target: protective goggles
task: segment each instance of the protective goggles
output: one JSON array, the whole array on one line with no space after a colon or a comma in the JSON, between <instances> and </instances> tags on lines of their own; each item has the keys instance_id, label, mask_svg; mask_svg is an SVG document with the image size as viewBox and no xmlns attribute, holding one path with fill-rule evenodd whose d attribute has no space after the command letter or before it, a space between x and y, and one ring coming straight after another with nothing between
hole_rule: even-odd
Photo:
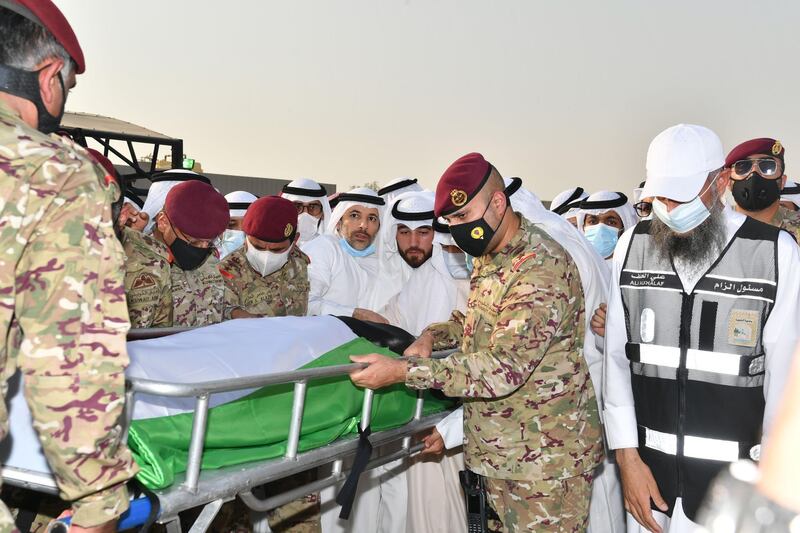
<instances>
[{"instance_id":1,"label":"protective goggles","mask_svg":"<svg viewBox=\"0 0 800 533\"><path fill-rule=\"evenodd\" d=\"M763 158L761 159L747 159L736 161L732 166L731 179L738 181L746 179L755 171L763 177L767 179L776 179L782 175L782 165L779 160L771 158Z\"/></svg>"}]
</instances>

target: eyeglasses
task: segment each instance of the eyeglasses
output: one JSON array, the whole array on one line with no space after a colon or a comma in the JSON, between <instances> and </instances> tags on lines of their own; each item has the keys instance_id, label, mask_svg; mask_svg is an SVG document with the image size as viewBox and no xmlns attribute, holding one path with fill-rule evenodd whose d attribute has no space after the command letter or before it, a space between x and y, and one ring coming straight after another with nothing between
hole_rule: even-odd
<instances>
[{"instance_id":1,"label":"eyeglasses","mask_svg":"<svg viewBox=\"0 0 800 533\"><path fill-rule=\"evenodd\" d=\"M633 206L637 214L641 218L649 217L652 212L652 203L647 201L640 201Z\"/></svg>"},{"instance_id":2,"label":"eyeglasses","mask_svg":"<svg viewBox=\"0 0 800 533\"><path fill-rule=\"evenodd\" d=\"M732 166L731 180L740 181L748 178L754 171L758 172L761 176L767 179L776 179L782 175L780 162L772 158L765 158L761 159L748 159L736 161Z\"/></svg>"},{"instance_id":3,"label":"eyeglasses","mask_svg":"<svg viewBox=\"0 0 800 533\"><path fill-rule=\"evenodd\" d=\"M323 212L322 206L319 202L315 202L307 204L300 202L294 202L295 207L298 215L302 214L305 210L309 215L317 217Z\"/></svg>"},{"instance_id":4,"label":"eyeglasses","mask_svg":"<svg viewBox=\"0 0 800 533\"><path fill-rule=\"evenodd\" d=\"M219 248L222 244L222 238L218 237L213 239L195 239L190 237L174 226L165 213L164 215L167 219L176 237L181 239L191 246L204 249L211 248Z\"/></svg>"}]
</instances>

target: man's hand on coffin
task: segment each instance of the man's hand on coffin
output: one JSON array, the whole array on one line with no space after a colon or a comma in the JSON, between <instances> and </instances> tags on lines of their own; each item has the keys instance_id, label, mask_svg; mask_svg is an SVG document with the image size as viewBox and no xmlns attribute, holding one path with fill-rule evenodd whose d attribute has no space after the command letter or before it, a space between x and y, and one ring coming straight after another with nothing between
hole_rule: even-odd
<instances>
[{"instance_id":1,"label":"man's hand on coffin","mask_svg":"<svg viewBox=\"0 0 800 533\"><path fill-rule=\"evenodd\" d=\"M434 341L433 336L429 333L422 333L404 352L404 356L411 356L427 358L431 356Z\"/></svg>"},{"instance_id":2,"label":"man's hand on coffin","mask_svg":"<svg viewBox=\"0 0 800 533\"><path fill-rule=\"evenodd\" d=\"M396 383L400 383L405 381L407 365L406 361L394 359L377 353L367 355L353 356L350 357L351 361L358 363L366 363L370 366L361 370L357 370L350 373L350 377L354 384L360 387L371 389L379 389Z\"/></svg>"},{"instance_id":3,"label":"man's hand on coffin","mask_svg":"<svg viewBox=\"0 0 800 533\"><path fill-rule=\"evenodd\" d=\"M430 435L424 437L423 439L424 447L420 454L427 455L441 455L446 447L442 436L435 427L434 427Z\"/></svg>"},{"instance_id":4,"label":"man's hand on coffin","mask_svg":"<svg viewBox=\"0 0 800 533\"><path fill-rule=\"evenodd\" d=\"M231 319L248 318L260 318L263 316L250 313L242 309L237 309L231 311Z\"/></svg>"},{"instance_id":5,"label":"man's hand on coffin","mask_svg":"<svg viewBox=\"0 0 800 533\"><path fill-rule=\"evenodd\" d=\"M366 321L378 323L383 324L389 324L388 320L381 315L377 313L367 309L360 308L356 308L353 312L352 317L356 319Z\"/></svg>"}]
</instances>

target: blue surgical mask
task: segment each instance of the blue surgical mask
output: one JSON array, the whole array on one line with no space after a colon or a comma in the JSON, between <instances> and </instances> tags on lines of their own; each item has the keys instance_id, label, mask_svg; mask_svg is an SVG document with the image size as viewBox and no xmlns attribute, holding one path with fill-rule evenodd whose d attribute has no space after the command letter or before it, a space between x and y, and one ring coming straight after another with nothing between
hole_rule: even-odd
<instances>
[{"instance_id":1,"label":"blue surgical mask","mask_svg":"<svg viewBox=\"0 0 800 533\"><path fill-rule=\"evenodd\" d=\"M474 269L474 266L473 261L474 257L470 255L465 253L465 258L466 268L470 275L471 275Z\"/></svg>"},{"instance_id":2,"label":"blue surgical mask","mask_svg":"<svg viewBox=\"0 0 800 533\"><path fill-rule=\"evenodd\" d=\"M358 250L354 248L349 244L345 238L341 238L339 242L341 248L351 256L356 258L365 257L375 253L376 249L374 242L369 245L368 247L363 250Z\"/></svg>"},{"instance_id":3,"label":"blue surgical mask","mask_svg":"<svg viewBox=\"0 0 800 533\"><path fill-rule=\"evenodd\" d=\"M666 205L656 198L653 199L652 210L655 215L666 225L676 233L685 233L694 229L704 222L710 216L710 212L700 198L713 186L720 174L721 173L717 173L708 186L704 189L692 200L682 204L669 211Z\"/></svg>"},{"instance_id":4,"label":"blue surgical mask","mask_svg":"<svg viewBox=\"0 0 800 533\"><path fill-rule=\"evenodd\" d=\"M610 257L613 253L619 237L619 229L602 223L584 228L584 234L586 238L592 245L601 257L606 258Z\"/></svg>"},{"instance_id":5,"label":"blue surgical mask","mask_svg":"<svg viewBox=\"0 0 800 533\"><path fill-rule=\"evenodd\" d=\"M699 196L690 201L680 205L669 211L666 205L658 199L653 199L653 213L667 226L676 233L685 233L694 229L704 222L710 216L710 212Z\"/></svg>"},{"instance_id":6,"label":"blue surgical mask","mask_svg":"<svg viewBox=\"0 0 800 533\"><path fill-rule=\"evenodd\" d=\"M244 231L236 230L225 230L221 239L221 243L218 248L220 253L220 259L223 259L243 246L246 238Z\"/></svg>"}]
</instances>

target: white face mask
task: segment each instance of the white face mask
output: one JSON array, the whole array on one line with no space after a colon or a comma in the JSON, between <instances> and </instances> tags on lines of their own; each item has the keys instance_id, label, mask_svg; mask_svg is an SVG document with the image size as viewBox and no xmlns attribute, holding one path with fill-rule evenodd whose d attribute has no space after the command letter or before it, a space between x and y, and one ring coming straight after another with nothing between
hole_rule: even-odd
<instances>
[{"instance_id":1,"label":"white face mask","mask_svg":"<svg viewBox=\"0 0 800 533\"><path fill-rule=\"evenodd\" d=\"M287 263L289 254L291 252L292 246L282 253L277 253L266 250L256 250L248 240L247 245L246 256L251 266L264 277L270 275L283 267Z\"/></svg>"},{"instance_id":2,"label":"white face mask","mask_svg":"<svg viewBox=\"0 0 800 533\"><path fill-rule=\"evenodd\" d=\"M305 243L312 239L319 234L320 220L307 213L303 212L298 217L298 223L299 243Z\"/></svg>"},{"instance_id":3,"label":"white face mask","mask_svg":"<svg viewBox=\"0 0 800 533\"><path fill-rule=\"evenodd\" d=\"M452 253L443 251L443 256L445 264L451 276L455 279L470 279L470 272L467 267L464 253Z\"/></svg>"}]
</instances>

